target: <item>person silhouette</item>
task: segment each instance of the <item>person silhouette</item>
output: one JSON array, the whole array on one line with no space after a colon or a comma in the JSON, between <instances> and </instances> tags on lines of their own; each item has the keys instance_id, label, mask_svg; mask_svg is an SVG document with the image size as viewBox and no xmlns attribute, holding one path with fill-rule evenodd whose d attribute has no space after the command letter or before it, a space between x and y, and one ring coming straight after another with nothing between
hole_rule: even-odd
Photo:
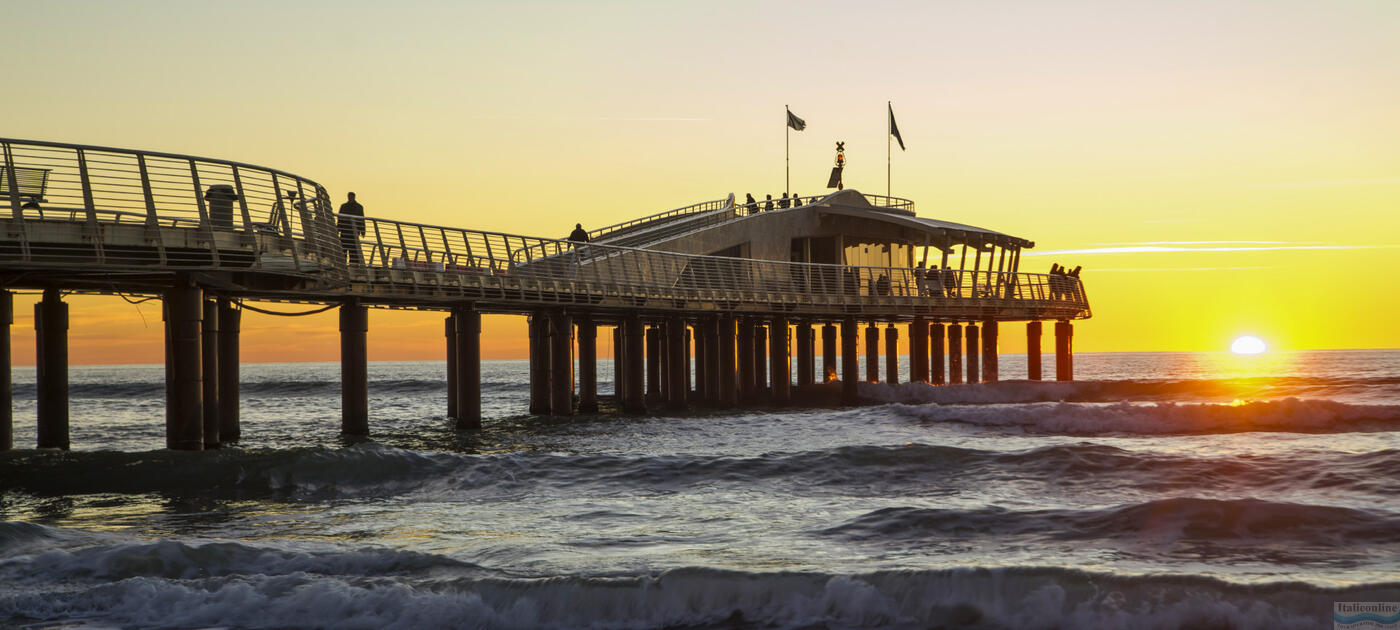
<instances>
[{"instance_id":1,"label":"person silhouette","mask_svg":"<svg viewBox=\"0 0 1400 630\"><path fill-rule=\"evenodd\" d=\"M587 243L590 239L588 233L581 226L581 224L576 224L575 228L568 237L567 240L582 243Z\"/></svg>"},{"instance_id":2,"label":"person silhouette","mask_svg":"<svg viewBox=\"0 0 1400 630\"><path fill-rule=\"evenodd\" d=\"M748 214L752 215L758 211L758 203L751 193L746 193L746 202L745 206Z\"/></svg>"},{"instance_id":3,"label":"person silhouette","mask_svg":"<svg viewBox=\"0 0 1400 630\"><path fill-rule=\"evenodd\" d=\"M342 244L347 254L348 262L358 265L362 265L363 261L357 237L365 235L364 213L363 206L356 201L356 194L350 191L347 195L347 201L340 206L338 214L337 226Z\"/></svg>"},{"instance_id":4,"label":"person silhouette","mask_svg":"<svg viewBox=\"0 0 1400 630\"><path fill-rule=\"evenodd\" d=\"M764 206L764 211L772 211L774 207L772 195L767 193L766 200Z\"/></svg>"}]
</instances>

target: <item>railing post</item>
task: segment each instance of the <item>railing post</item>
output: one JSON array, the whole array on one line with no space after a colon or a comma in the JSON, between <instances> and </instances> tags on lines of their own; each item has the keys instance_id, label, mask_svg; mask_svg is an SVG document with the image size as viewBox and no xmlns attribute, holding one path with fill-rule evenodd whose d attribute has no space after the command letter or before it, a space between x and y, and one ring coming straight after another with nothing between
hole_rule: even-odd
<instances>
[{"instance_id":1,"label":"railing post","mask_svg":"<svg viewBox=\"0 0 1400 630\"><path fill-rule=\"evenodd\" d=\"M232 168L235 190L240 206L241 215L243 219L243 224L245 229L251 231L255 230L250 211L247 201L247 197L244 191L238 166L234 165Z\"/></svg>"},{"instance_id":2,"label":"railing post","mask_svg":"<svg viewBox=\"0 0 1400 630\"><path fill-rule=\"evenodd\" d=\"M80 148L76 150L78 160L80 181L83 196L86 219L95 239L99 236L97 232L98 228L95 204L90 178L85 156L85 150Z\"/></svg>"},{"instance_id":3,"label":"railing post","mask_svg":"<svg viewBox=\"0 0 1400 630\"><path fill-rule=\"evenodd\" d=\"M23 220L23 204L21 200L18 185L16 172L13 159L13 151L10 143L6 141L3 145L4 161L5 159L4 171L9 191L9 197L12 209L12 216L14 220L19 221Z\"/></svg>"},{"instance_id":4,"label":"railing post","mask_svg":"<svg viewBox=\"0 0 1400 630\"><path fill-rule=\"evenodd\" d=\"M150 183L148 171L144 154L137 154L142 189L147 213L147 222L158 227L158 215L152 189Z\"/></svg>"}]
</instances>

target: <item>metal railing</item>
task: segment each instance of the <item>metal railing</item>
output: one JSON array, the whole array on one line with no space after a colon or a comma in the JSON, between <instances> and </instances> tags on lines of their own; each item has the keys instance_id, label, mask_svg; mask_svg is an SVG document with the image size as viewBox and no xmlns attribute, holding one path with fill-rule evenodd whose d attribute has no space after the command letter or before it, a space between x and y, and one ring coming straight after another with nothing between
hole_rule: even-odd
<instances>
[{"instance_id":1,"label":"metal railing","mask_svg":"<svg viewBox=\"0 0 1400 630\"><path fill-rule=\"evenodd\" d=\"M7 225L7 235L20 244L0 253L0 259L42 260L48 264L162 265L203 268L241 267L321 278L344 278L344 259L327 190L315 182L283 171L236 162L165 153L37 141L0 139L3 156L0 165L0 203L8 202L10 213L0 212L0 225ZM62 229L82 224L82 239L66 238Z\"/></svg>"},{"instance_id":2,"label":"metal railing","mask_svg":"<svg viewBox=\"0 0 1400 630\"><path fill-rule=\"evenodd\" d=\"M455 295L548 303L593 303L612 298L724 304L728 309L744 303L773 307L780 305L801 305L835 312L885 310L899 314L912 314L911 308L1016 308L1053 312L1055 317L1087 317L1090 311L1081 281L1070 276L989 271L932 271L900 267L872 267L786 262L683 254L594 243L585 243L371 218L365 218L366 235L350 246L352 280L402 294Z\"/></svg>"},{"instance_id":3,"label":"metal railing","mask_svg":"<svg viewBox=\"0 0 1400 630\"><path fill-rule=\"evenodd\" d=\"M604 240L614 238L622 234L670 222L676 218L730 208L727 198L702 202L683 207L596 229L588 232L591 241ZM910 215L914 215L914 202L908 199L879 195L863 194L864 198L875 207L884 209L897 210ZM735 200L738 216L744 216L762 211L766 208L765 204L771 203L776 211L780 199L756 201L754 205ZM806 204L811 204L825 197L821 196L806 197Z\"/></svg>"}]
</instances>

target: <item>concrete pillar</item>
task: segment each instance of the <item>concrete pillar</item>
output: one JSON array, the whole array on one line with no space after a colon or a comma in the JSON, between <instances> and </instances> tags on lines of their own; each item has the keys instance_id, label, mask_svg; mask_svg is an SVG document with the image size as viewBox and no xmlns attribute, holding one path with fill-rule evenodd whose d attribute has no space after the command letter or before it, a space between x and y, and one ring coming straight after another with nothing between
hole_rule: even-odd
<instances>
[{"instance_id":1,"label":"concrete pillar","mask_svg":"<svg viewBox=\"0 0 1400 630\"><path fill-rule=\"evenodd\" d=\"M738 399L745 402L754 398L754 351L753 320L747 316L738 319L736 335L737 339L736 359L737 361Z\"/></svg>"},{"instance_id":2,"label":"concrete pillar","mask_svg":"<svg viewBox=\"0 0 1400 630\"><path fill-rule=\"evenodd\" d=\"M618 409L622 409L622 404L625 397L625 384L623 378L623 370L622 365L624 356L622 331L620 321L612 328L613 348L612 363L614 395L615 404Z\"/></svg>"},{"instance_id":3,"label":"concrete pillar","mask_svg":"<svg viewBox=\"0 0 1400 630\"><path fill-rule=\"evenodd\" d=\"M683 396L684 404L688 404L695 401L692 395L692 377L691 348L692 344L690 329L682 323L682 335L681 358L682 375L684 379L683 388Z\"/></svg>"},{"instance_id":4,"label":"concrete pillar","mask_svg":"<svg viewBox=\"0 0 1400 630\"><path fill-rule=\"evenodd\" d=\"M769 351L767 329L761 321L753 328L754 362L755 367L754 374L754 386L755 396L761 396L768 387L768 355Z\"/></svg>"},{"instance_id":5,"label":"concrete pillar","mask_svg":"<svg viewBox=\"0 0 1400 630\"><path fill-rule=\"evenodd\" d=\"M950 384L959 384L963 383L962 358L962 327L957 323L950 323L947 327L948 376Z\"/></svg>"},{"instance_id":6,"label":"concrete pillar","mask_svg":"<svg viewBox=\"0 0 1400 630\"><path fill-rule=\"evenodd\" d=\"M720 316L718 324L718 355L717 363L719 394L720 404L725 407L737 407L739 401L737 383L737 350L736 346L737 316L727 314Z\"/></svg>"},{"instance_id":7,"label":"concrete pillar","mask_svg":"<svg viewBox=\"0 0 1400 630\"><path fill-rule=\"evenodd\" d=\"M848 317L843 320L841 326L841 366L842 400L844 404L853 405L858 403L858 391L856 383L858 378L858 325L854 317Z\"/></svg>"},{"instance_id":8,"label":"concrete pillar","mask_svg":"<svg viewBox=\"0 0 1400 630\"><path fill-rule=\"evenodd\" d=\"M367 309L356 299L352 298L339 306L342 373L342 435L368 436L367 341Z\"/></svg>"},{"instance_id":9,"label":"concrete pillar","mask_svg":"<svg viewBox=\"0 0 1400 630\"><path fill-rule=\"evenodd\" d=\"M204 449L218 448L221 442L220 431L219 380L218 376L219 310L217 300L207 299L202 302L203 314L201 336L202 388L202 416Z\"/></svg>"},{"instance_id":10,"label":"concrete pillar","mask_svg":"<svg viewBox=\"0 0 1400 630\"><path fill-rule=\"evenodd\" d=\"M929 324L921 317L916 317L909 325L910 350L909 354L910 372L910 381L916 383L929 381L928 373L929 369L928 342Z\"/></svg>"},{"instance_id":11,"label":"concrete pillar","mask_svg":"<svg viewBox=\"0 0 1400 630\"><path fill-rule=\"evenodd\" d=\"M815 350L812 336L813 332L811 323L806 320L797 324L796 331L797 375L797 383L800 388L812 385L815 381L814 377L815 371Z\"/></svg>"},{"instance_id":12,"label":"concrete pillar","mask_svg":"<svg viewBox=\"0 0 1400 630\"><path fill-rule=\"evenodd\" d=\"M659 328L654 325L648 327L645 332L646 354L646 396L651 399L659 399L661 395L661 363L660 358L661 348Z\"/></svg>"},{"instance_id":13,"label":"concrete pillar","mask_svg":"<svg viewBox=\"0 0 1400 630\"><path fill-rule=\"evenodd\" d=\"M573 326L572 319L565 311L556 309L551 312L548 319L550 328L550 390L549 394L550 406L550 414L554 416L568 416L573 415L574 382L573 377Z\"/></svg>"},{"instance_id":14,"label":"concrete pillar","mask_svg":"<svg viewBox=\"0 0 1400 630\"><path fill-rule=\"evenodd\" d=\"M837 380L839 374L837 354L837 329L835 325L828 323L822 326L823 366L822 382L833 382Z\"/></svg>"},{"instance_id":15,"label":"concrete pillar","mask_svg":"<svg viewBox=\"0 0 1400 630\"><path fill-rule=\"evenodd\" d=\"M1073 348L1072 344L1073 332L1072 324L1067 321L1060 321L1055 324L1056 346L1056 381L1073 381Z\"/></svg>"},{"instance_id":16,"label":"concrete pillar","mask_svg":"<svg viewBox=\"0 0 1400 630\"><path fill-rule=\"evenodd\" d=\"M969 322L966 326L966 356L967 383L974 384L979 382L979 349L979 332L976 323Z\"/></svg>"},{"instance_id":17,"label":"concrete pillar","mask_svg":"<svg viewBox=\"0 0 1400 630\"><path fill-rule=\"evenodd\" d=\"M928 337L930 348L929 353L930 383L939 385L946 384L945 333L945 326L940 323L930 323Z\"/></svg>"},{"instance_id":18,"label":"concrete pillar","mask_svg":"<svg viewBox=\"0 0 1400 630\"><path fill-rule=\"evenodd\" d=\"M11 328L13 321L13 293L7 290L0 290L0 323L4 327L0 334L0 396L0 451L7 451L13 448L13 406Z\"/></svg>"},{"instance_id":19,"label":"concrete pillar","mask_svg":"<svg viewBox=\"0 0 1400 630\"><path fill-rule=\"evenodd\" d=\"M471 304L455 307L452 318L455 323L457 398L454 428L458 431L476 430L482 428L480 344L481 320L480 314Z\"/></svg>"},{"instance_id":20,"label":"concrete pillar","mask_svg":"<svg viewBox=\"0 0 1400 630\"><path fill-rule=\"evenodd\" d=\"M717 405L720 401L720 374L718 320L715 316L703 318L702 323L704 335L705 376L706 390L705 401L710 404Z\"/></svg>"},{"instance_id":21,"label":"concrete pillar","mask_svg":"<svg viewBox=\"0 0 1400 630\"><path fill-rule=\"evenodd\" d=\"M580 413L596 413L599 409L597 394L597 352L596 348L597 332L597 326L591 319L581 318L577 325L578 344L579 380L580 395L578 409Z\"/></svg>"},{"instance_id":22,"label":"concrete pillar","mask_svg":"<svg viewBox=\"0 0 1400 630\"><path fill-rule=\"evenodd\" d=\"M458 414L457 401L458 394L457 389L458 382L457 377L457 355L456 323L453 315L449 315L445 320L446 358L447 413L447 418L456 418Z\"/></svg>"},{"instance_id":23,"label":"concrete pillar","mask_svg":"<svg viewBox=\"0 0 1400 630\"><path fill-rule=\"evenodd\" d=\"M546 415L550 413L550 375L549 324L547 316L542 312L537 312L530 315L527 321L529 340L529 370L530 386L529 413L535 415ZM615 355L615 369L619 374L617 359L619 355ZM615 375L615 382L621 384L621 379Z\"/></svg>"},{"instance_id":24,"label":"concrete pillar","mask_svg":"<svg viewBox=\"0 0 1400 630\"><path fill-rule=\"evenodd\" d=\"M219 410L220 421L219 436L221 444L237 443L241 438L240 397L240 350L241 310L235 308L228 298L219 298L219 346L218 350L219 368L218 372L219 384Z\"/></svg>"},{"instance_id":25,"label":"concrete pillar","mask_svg":"<svg viewBox=\"0 0 1400 630\"><path fill-rule=\"evenodd\" d=\"M870 323L865 330L866 376L867 382L874 383L879 383L879 348L880 330L874 323Z\"/></svg>"},{"instance_id":26,"label":"concrete pillar","mask_svg":"<svg viewBox=\"0 0 1400 630\"><path fill-rule=\"evenodd\" d=\"M771 399L774 404L786 404L791 402L791 364L788 329L788 322L786 318L781 316L773 316L770 320L769 338L770 380Z\"/></svg>"},{"instance_id":27,"label":"concrete pillar","mask_svg":"<svg viewBox=\"0 0 1400 630\"><path fill-rule=\"evenodd\" d=\"M644 332L640 317L634 313L625 317L623 321L624 353L624 368L626 383L626 396L623 402L623 409L628 412L641 413L646 411L643 386L644 355Z\"/></svg>"},{"instance_id":28,"label":"concrete pillar","mask_svg":"<svg viewBox=\"0 0 1400 630\"><path fill-rule=\"evenodd\" d=\"M667 406L672 409L685 409L687 405L687 363L685 353L685 323L680 317L673 316L667 319L666 328L666 336L668 368Z\"/></svg>"},{"instance_id":29,"label":"concrete pillar","mask_svg":"<svg viewBox=\"0 0 1400 630\"><path fill-rule=\"evenodd\" d=\"M987 320L983 322L982 331L982 378L984 382L997 382L999 378L999 365L998 346L999 324L994 320Z\"/></svg>"},{"instance_id":30,"label":"concrete pillar","mask_svg":"<svg viewBox=\"0 0 1400 630\"><path fill-rule=\"evenodd\" d=\"M176 450L203 450L203 426L201 340L202 290L182 278L178 286L168 289L164 296L167 319L169 397L167 401L167 447Z\"/></svg>"},{"instance_id":31,"label":"concrete pillar","mask_svg":"<svg viewBox=\"0 0 1400 630\"><path fill-rule=\"evenodd\" d=\"M1042 323L1037 321L1027 322L1027 354L1028 380L1042 380L1041 351Z\"/></svg>"},{"instance_id":32,"label":"concrete pillar","mask_svg":"<svg viewBox=\"0 0 1400 630\"><path fill-rule=\"evenodd\" d=\"M709 372L706 363L707 356L708 338L703 326L703 317L692 324L692 337L694 341L695 381L695 401L707 405L710 401L709 384L707 380Z\"/></svg>"},{"instance_id":33,"label":"concrete pillar","mask_svg":"<svg viewBox=\"0 0 1400 630\"><path fill-rule=\"evenodd\" d=\"M892 323L886 327L885 334L886 368L886 383L896 386L899 382L898 341L898 330Z\"/></svg>"}]
</instances>

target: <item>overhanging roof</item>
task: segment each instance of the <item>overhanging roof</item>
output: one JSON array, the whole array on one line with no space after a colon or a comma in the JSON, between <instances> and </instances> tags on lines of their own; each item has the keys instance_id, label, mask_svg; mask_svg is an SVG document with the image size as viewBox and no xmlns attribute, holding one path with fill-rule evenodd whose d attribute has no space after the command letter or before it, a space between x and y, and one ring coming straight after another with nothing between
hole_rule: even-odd
<instances>
[{"instance_id":1,"label":"overhanging roof","mask_svg":"<svg viewBox=\"0 0 1400 630\"><path fill-rule=\"evenodd\" d=\"M815 209L820 214L848 216L894 224L943 240L949 240L977 245L991 244L1005 247L1034 248L1033 241L970 225L886 211L871 205L859 194L838 194L823 199Z\"/></svg>"}]
</instances>

